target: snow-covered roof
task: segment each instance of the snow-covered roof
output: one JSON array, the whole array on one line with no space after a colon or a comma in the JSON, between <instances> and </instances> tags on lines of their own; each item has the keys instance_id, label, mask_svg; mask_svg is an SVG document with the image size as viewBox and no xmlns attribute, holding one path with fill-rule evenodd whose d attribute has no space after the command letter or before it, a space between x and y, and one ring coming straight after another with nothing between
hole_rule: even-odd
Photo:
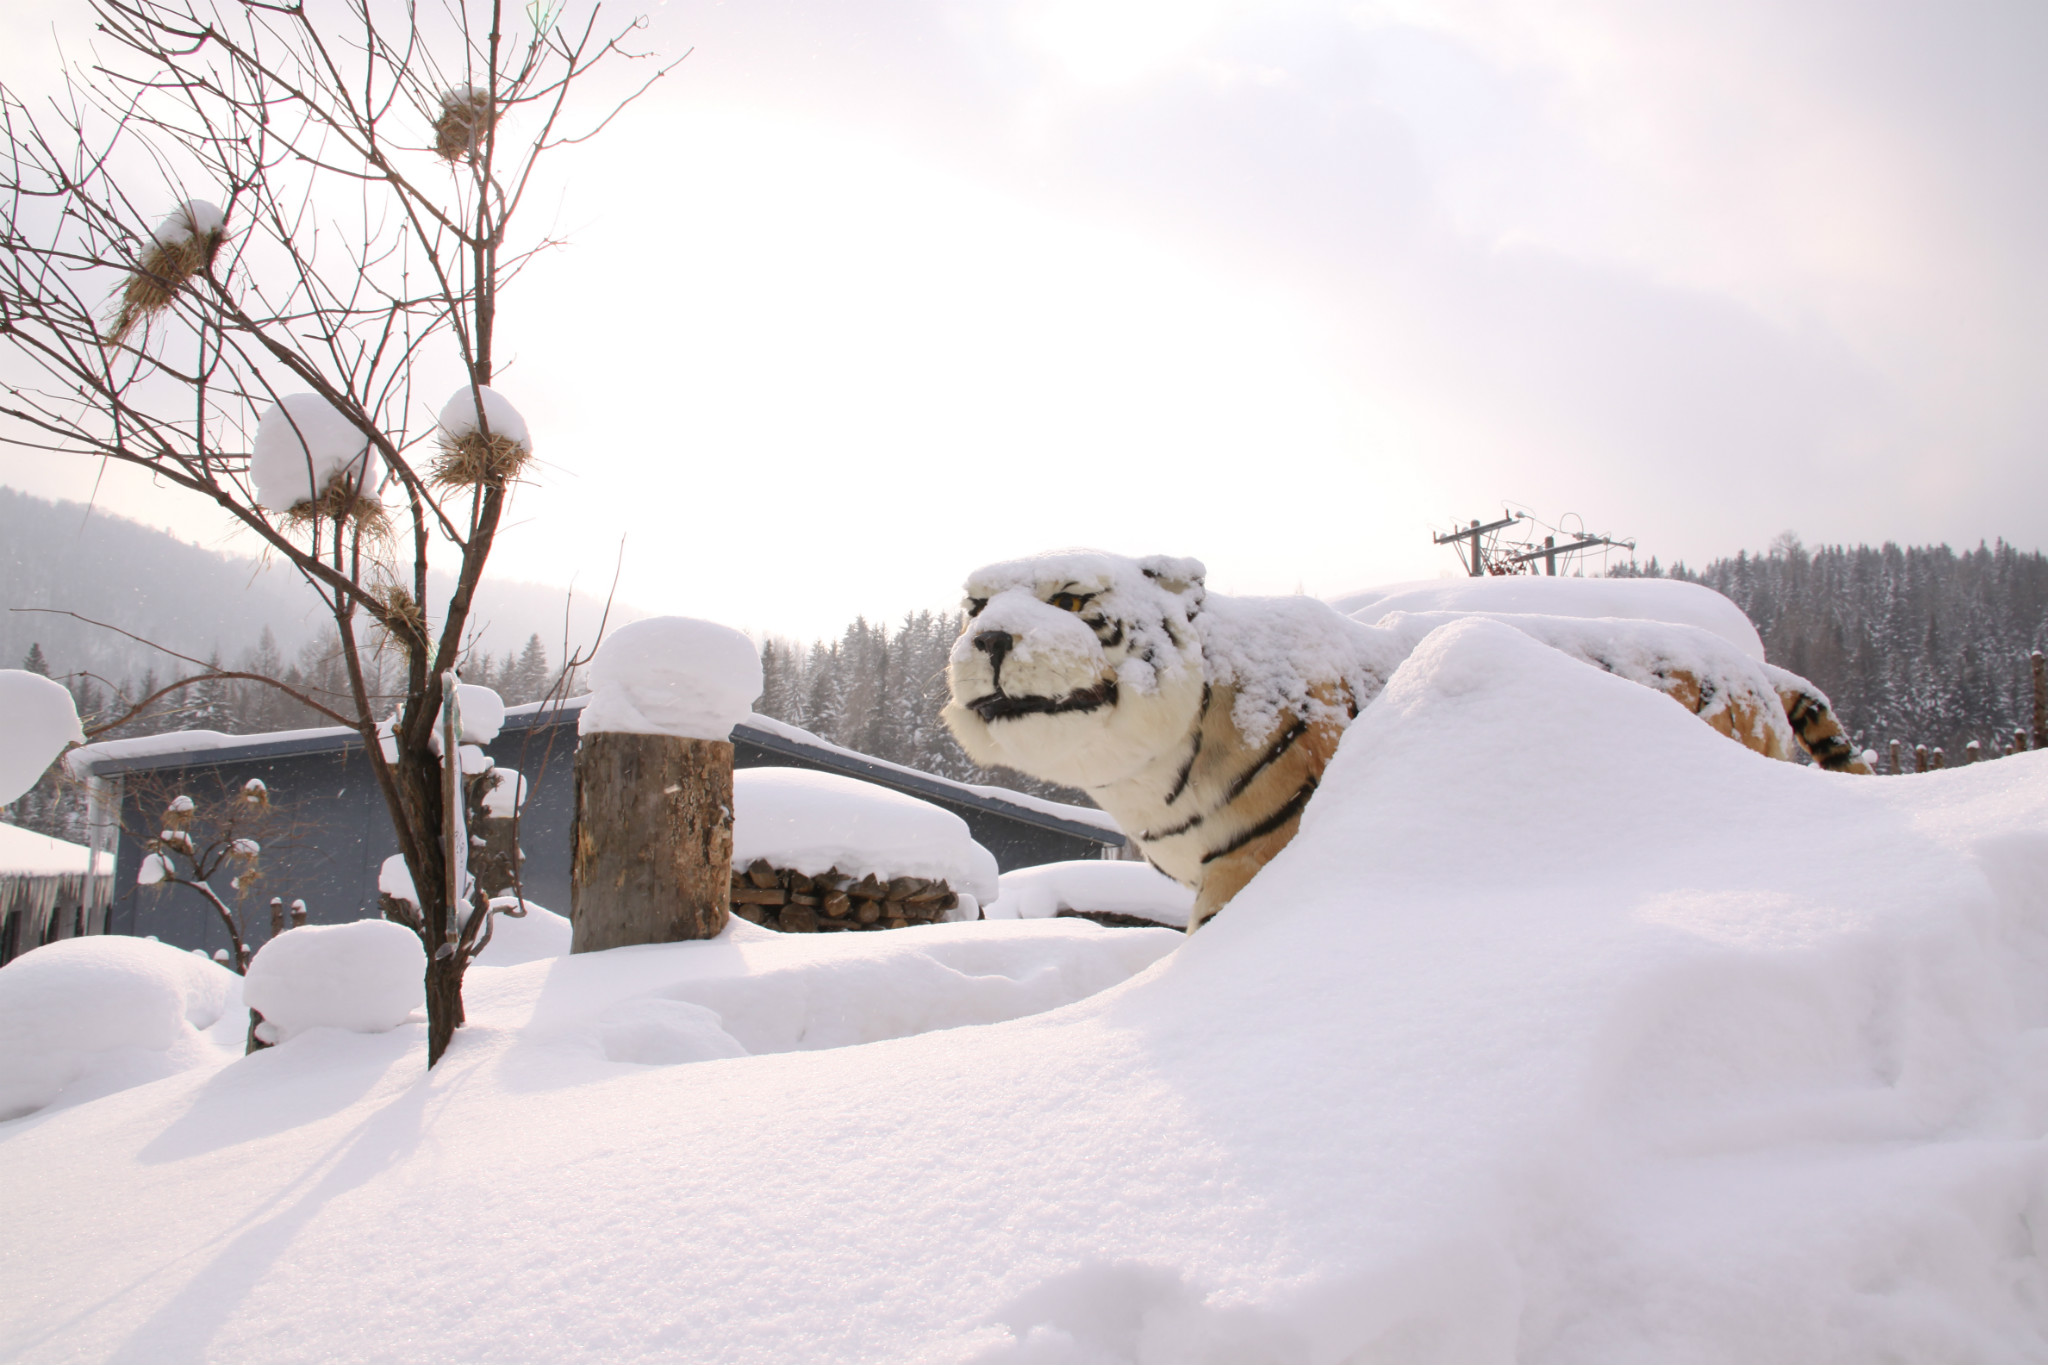
<instances>
[{"instance_id":1,"label":"snow-covered roof","mask_svg":"<svg viewBox=\"0 0 2048 1365\"><path fill-rule=\"evenodd\" d=\"M87 847L48 836L10 824L0 824L0 876L15 875L39 876L84 875L91 865L91 853ZM104 852L100 856L100 872L111 875L114 865L112 854Z\"/></svg>"},{"instance_id":2,"label":"snow-covered roof","mask_svg":"<svg viewBox=\"0 0 2048 1365\"><path fill-rule=\"evenodd\" d=\"M998 787L959 782L833 744L809 731L754 713L734 727L732 736L784 755L814 759L828 755L838 768L857 777L903 787L925 798L962 802L1068 833L1121 840L1124 834L1111 816L1097 809L1070 805ZM346 727L324 727L255 735L228 735L208 730L183 731L84 745L64 756L72 775L80 778L171 764L154 762L204 753L214 761L275 756L343 747L360 742L360 735ZM571 719L589 702L586 696L506 707L504 731L514 731L545 723L563 713Z\"/></svg>"},{"instance_id":3,"label":"snow-covered roof","mask_svg":"<svg viewBox=\"0 0 2048 1365\"><path fill-rule=\"evenodd\" d=\"M1467 577L1399 583L1340 596L1329 600L1338 611L1370 624L1393 612L1472 612L1650 620L1697 627L1721 636L1755 659L1764 659L1764 647L1754 626L1738 606L1727 597L1703 585L1670 579L1573 578L1525 576Z\"/></svg>"}]
</instances>

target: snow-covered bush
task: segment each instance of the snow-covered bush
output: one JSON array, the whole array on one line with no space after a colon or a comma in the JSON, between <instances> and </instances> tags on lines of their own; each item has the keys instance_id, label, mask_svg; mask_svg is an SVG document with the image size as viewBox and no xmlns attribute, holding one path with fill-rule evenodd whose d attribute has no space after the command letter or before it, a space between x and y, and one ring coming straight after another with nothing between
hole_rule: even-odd
<instances>
[{"instance_id":1,"label":"snow-covered bush","mask_svg":"<svg viewBox=\"0 0 2048 1365\"><path fill-rule=\"evenodd\" d=\"M313 1027L331 1027L366 1033L387 1031L402 1024L424 1004L423 978L424 952L419 935L407 927L382 920L362 920L344 924L296 928L268 942L250 964L244 988L244 1000L264 1021L256 1031L265 1042L282 1042Z\"/></svg>"},{"instance_id":2,"label":"snow-covered bush","mask_svg":"<svg viewBox=\"0 0 2048 1365\"><path fill-rule=\"evenodd\" d=\"M203 956L148 939L101 935L61 940L33 950L0 967L0 1120L17 1117L59 1102L74 1103L201 1065L216 1064L242 1051L245 1026L240 1007L240 979Z\"/></svg>"},{"instance_id":3,"label":"snow-covered bush","mask_svg":"<svg viewBox=\"0 0 2048 1365\"><path fill-rule=\"evenodd\" d=\"M0 805L9 804L31 789L68 745L85 739L71 692L48 677L20 670L0 670Z\"/></svg>"}]
</instances>

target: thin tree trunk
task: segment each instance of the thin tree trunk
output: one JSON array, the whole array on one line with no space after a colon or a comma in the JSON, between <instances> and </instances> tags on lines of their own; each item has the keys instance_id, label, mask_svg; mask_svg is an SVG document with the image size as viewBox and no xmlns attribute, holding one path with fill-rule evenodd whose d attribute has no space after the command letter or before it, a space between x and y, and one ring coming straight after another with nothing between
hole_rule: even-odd
<instances>
[{"instance_id":1,"label":"thin tree trunk","mask_svg":"<svg viewBox=\"0 0 2048 1365\"><path fill-rule=\"evenodd\" d=\"M729 742L642 735L599 733L583 737L577 755L572 897L572 952L597 951L619 946L710 938L723 930L730 915L729 886L732 851L732 746Z\"/></svg>"}]
</instances>

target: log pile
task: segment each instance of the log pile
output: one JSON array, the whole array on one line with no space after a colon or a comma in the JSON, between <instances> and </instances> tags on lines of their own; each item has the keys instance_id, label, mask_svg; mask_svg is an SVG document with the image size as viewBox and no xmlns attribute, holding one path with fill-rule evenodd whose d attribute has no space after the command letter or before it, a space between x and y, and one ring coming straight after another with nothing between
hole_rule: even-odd
<instances>
[{"instance_id":1,"label":"log pile","mask_svg":"<svg viewBox=\"0 0 2048 1365\"><path fill-rule=\"evenodd\" d=\"M731 912L758 925L785 932L813 932L892 929L939 921L958 905L958 896L945 881L907 876L883 879L871 873L858 879L833 869L816 876L770 865L765 859L756 859L748 868L731 873Z\"/></svg>"}]
</instances>

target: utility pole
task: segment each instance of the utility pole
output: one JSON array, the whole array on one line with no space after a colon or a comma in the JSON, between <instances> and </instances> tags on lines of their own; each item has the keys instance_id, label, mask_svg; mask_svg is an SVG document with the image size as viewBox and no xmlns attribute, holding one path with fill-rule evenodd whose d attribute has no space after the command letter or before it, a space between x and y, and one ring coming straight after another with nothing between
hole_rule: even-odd
<instances>
[{"instance_id":1,"label":"utility pole","mask_svg":"<svg viewBox=\"0 0 2048 1365\"><path fill-rule=\"evenodd\" d=\"M1565 557L1568 568L1571 555L1602 546L1636 550L1636 541L1582 532L1568 544L1558 544L1556 535L1546 535L1540 545L1531 540L1495 539L1489 548L1485 538L1533 517L1504 513L1502 519L1484 524L1474 519L1466 527L1442 534L1432 533L1433 544L1456 546L1461 562L1472 577L1513 571L1516 567L1542 559L1546 576L1557 576L1559 557Z\"/></svg>"},{"instance_id":2,"label":"utility pole","mask_svg":"<svg viewBox=\"0 0 2048 1365\"><path fill-rule=\"evenodd\" d=\"M1504 519L1483 525L1475 518L1467 528L1444 534L1433 534L1433 543L1441 545L1470 540L1469 577L1484 577L1487 571L1482 542L1483 536L1519 522L1521 517L1504 515ZM1462 561L1465 552L1461 547L1459 552Z\"/></svg>"}]
</instances>

